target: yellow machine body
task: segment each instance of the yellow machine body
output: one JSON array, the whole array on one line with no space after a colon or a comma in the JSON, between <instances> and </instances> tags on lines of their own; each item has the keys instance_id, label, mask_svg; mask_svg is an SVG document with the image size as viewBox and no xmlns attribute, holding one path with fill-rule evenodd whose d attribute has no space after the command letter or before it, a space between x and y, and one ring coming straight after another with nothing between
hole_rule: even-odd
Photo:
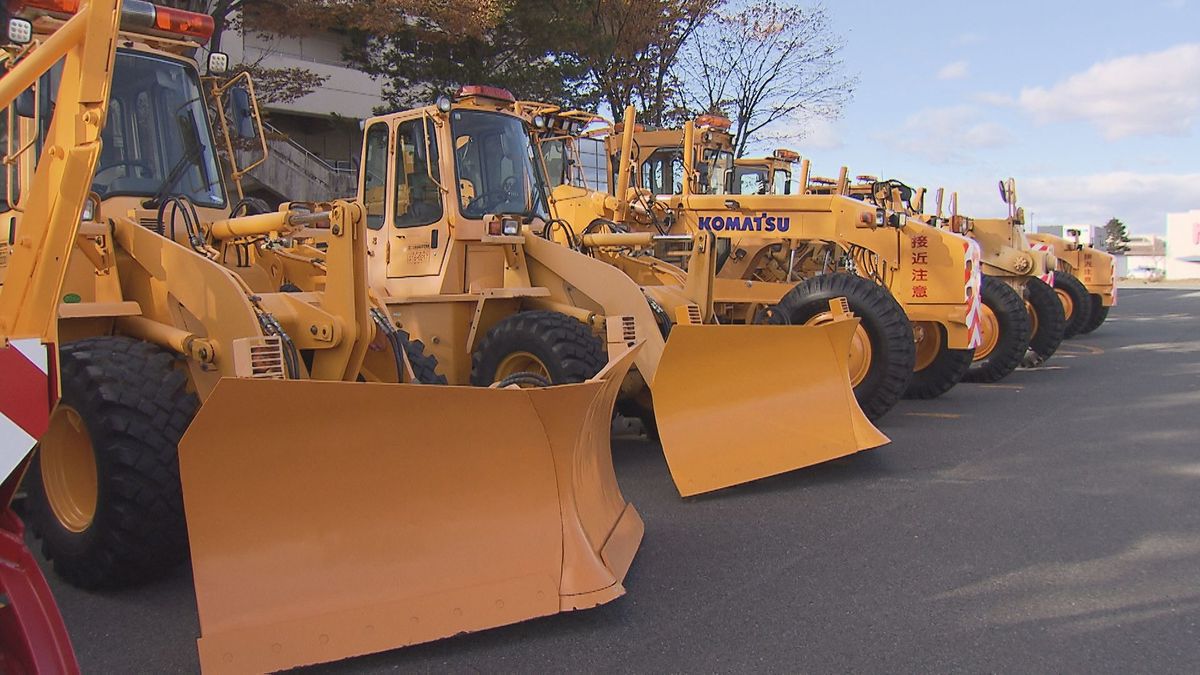
<instances>
[{"instance_id":1,"label":"yellow machine body","mask_svg":"<svg viewBox=\"0 0 1200 675\"><path fill-rule=\"evenodd\" d=\"M683 130L633 131L637 156L628 160L637 188L650 194L645 212L671 213L669 233L712 233L729 241L730 249L717 274L712 293L716 314L724 321L747 322L780 299L799 281L827 271L837 271L842 260L853 261L855 271L889 289L913 324L917 348L916 371L927 367L943 349L969 350L979 345L979 250L964 238L917 222L893 223L891 212L845 196L840 189L823 192L807 182L807 161L800 194L791 194L790 166L795 153L761 159L733 160L731 135L724 128L689 124ZM607 136L608 154L620 156L627 132ZM553 196L561 206L569 191L560 187ZM578 202L574 208L593 208L600 203L594 198L589 205Z\"/></svg>"},{"instance_id":2,"label":"yellow machine body","mask_svg":"<svg viewBox=\"0 0 1200 675\"><path fill-rule=\"evenodd\" d=\"M1106 252L1065 238L1043 233L1027 233L1026 237L1032 245L1049 246L1057 261L1057 268L1069 272L1082 282L1089 294L1100 297L1101 306L1108 307L1114 306L1117 300L1116 279L1116 260L1114 256Z\"/></svg>"},{"instance_id":3,"label":"yellow machine body","mask_svg":"<svg viewBox=\"0 0 1200 675\"><path fill-rule=\"evenodd\" d=\"M546 228L552 212L506 215L499 204L493 214L480 206L488 178L471 172L477 141L469 135L472 124L526 124L516 105L502 100L467 95L453 102L446 111L433 106L369 119L360 194L379 225L368 233L369 268L373 292L401 328L421 340L438 359L452 384L468 383L479 341L503 319L525 310L550 310L578 319L603 341L610 356L632 344L642 344L621 394L652 410L676 485L684 496L729 486L870 448L887 442L880 433L843 436L847 443L810 445L800 437L737 449L744 455L787 458L758 461L755 471L731 472L714 480L710 458L734 451L718 437L726 418L697 418L666 390L673 387L717 386L726 400L739 409L754 410L756 420L779 416L796 424L826 424L839 419L847 429L870 427L858 406L841 396L810 401L799 387L785 397L763 396L760 378L790 379L779 372L772 346L791 335L790 352L802 355L790 366L796 376L828 381L848 389L847 376L824 357L836 328L782 327L768 334L745 331L742 341L716 338L687 343L667 338L648 298L664 311L671 330L684 327L710 335L744 328L712 326L705 276L690 283L682 269L647 258L629 262L637 271L556 243ZM534 175L513 175L509 195L535 194L544 179L533 164ZM407 156L379 162L387 147L416 149ZM734 369L709 369L701 365L714 361L739 363ZM698 248L706 261L712 256L702 243ZM522 207L533 211L543 205L521 202ZM416 143L413 129L428 129ZM426 204L414 223L417 202ZM529 147L511 149L524 154Z\"/></svg>"},{"instance_id":4,"label":"yellow machine body","mask_svg":"<svg viewBox=\"0 0 1200 675\"><path fill-rule=\"evenodd\" d=\"M65 61L52 128L34 175L32 160L11 163L25 189L5 218L19 246L8 260L0 304L0 323L39 335L58 333L63 344L83 339L133 339L166 350L202 405L178 447L181 487L201 622L200 653L205 672L260 672L328 661L607 602L623 593L622 581L641 540L643 527L636 511L622 496L610 463L609 431L615 398L638 351L636 339L620 343L607 368L585 383L526 390L415 385L411 358L398 345L391 309L422 303L426 280L400 303L384 281L369 279L389 249L380 249L371 200L283 205L278 211L235 217L216 172L207 204L174 203L163 210L149 204L159 182L137 179L168 158L107 156L130 169L122 186L148 194L85 197L107 164L98 144L107 78L90 77L74 53ZM200 81L190 54L197 45L123 29L121 44L103 40L89 58L107 67L117 46L110 125L135 112L123 102L131 87ZM485 313L538 291L491 293L477 284L439 302L446 318L488 304ZM477 257L474 246L456 260L458 278L490 278L494 257L512 249L510 239ZM41 17L34 28L74 37L97 13ZM178 77L122 78L122 68L149 63L176 70ZM427 336L436 352L441 339L463 338L449 368L461 367L466 337L437 329ZM9 79L0 88L9 102L38 78ZM192 121L212 139L206 107L198 104ZM105 495L94 477L78 481L94 502ZM57 451L54 428L54 415L41 455ZM20 124L16 140L24 146L36 124Z\"/></svg>"}]
</instances>

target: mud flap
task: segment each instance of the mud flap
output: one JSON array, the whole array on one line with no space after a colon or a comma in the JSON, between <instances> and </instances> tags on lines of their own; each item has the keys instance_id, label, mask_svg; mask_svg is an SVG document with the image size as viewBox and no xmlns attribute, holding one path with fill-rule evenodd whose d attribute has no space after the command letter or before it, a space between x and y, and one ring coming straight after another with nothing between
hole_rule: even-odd
<instances>
[{"instance_id":1,"label":"mud flap","mask_svg":"<svg viewBox=\"0 0 1200 675\"><path fill-rule=\"evenodd\" d=\"M838 458L890 442L867 419L856 401L848 376L849 343L859 321L848 319L817 326L739 325L735 326L677 325L672 330L652 386L653 403L659 434L672 476L681 495L685 497L735 485Z\"/></svg>"},{"instance_id":2,"label":"mud flap","mask_svg":"<svg viewBox=\"0 0 1200 675\"><path fill-rule=\"evenodd\" d=\"M643 536L643 521L619 491L612 465L609 434L614 400L634 354L629 351L589 382L541 389L491 389L419 385L235 379L221 380L180 443L180 465L201 631L198 648L205 672L264 672L372 653L607 602L625 593L621 583Z\"/></svg>"}]
</instances>

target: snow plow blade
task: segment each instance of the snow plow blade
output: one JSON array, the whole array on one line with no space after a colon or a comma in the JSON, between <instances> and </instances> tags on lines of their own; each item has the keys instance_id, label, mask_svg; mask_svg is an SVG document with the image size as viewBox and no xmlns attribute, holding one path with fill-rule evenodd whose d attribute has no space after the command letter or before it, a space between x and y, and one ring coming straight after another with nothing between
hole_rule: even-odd
<instances>
[{"instance_id":1,"label":"snow plow blade","mask_svg":"<svg viewBox=\"0 0 1200 675\"><path fill-rule=\"evenodd\" d=\"M589 382L538 389L506 389L339 382L223 379L214 390L180 443L180 466L201 631L198 648L204 672L263 672L338 660L605 603L625 593L622 583L645 530L638 512L623 498L614 475L609 442L613 404L633 353L629 351ZM300 414L278 417L254 412L290 409Z\"/></svg>"},{"instance_id":2,"label":"snow plow blade","mask_svg":"<svg viewBox=\"0 0 1200 675\"><path fill-rule=\"evenodd\" d=\"M817 326L733 325L677 325L672 329L652 387L655 417L668 465L680 494L685 497L735 485L831 460L885 444L890 440L872 425L857 403L849 379L847 362L857 319L845 319Z\"/></svg>"}]
</instances>

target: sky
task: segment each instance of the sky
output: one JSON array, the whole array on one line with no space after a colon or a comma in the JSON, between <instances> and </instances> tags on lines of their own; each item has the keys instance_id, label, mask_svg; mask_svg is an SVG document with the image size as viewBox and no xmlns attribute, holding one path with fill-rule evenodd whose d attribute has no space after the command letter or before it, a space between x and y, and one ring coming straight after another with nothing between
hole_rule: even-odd
<instances>
[{"instance_id":1,"label":"sky","mask_svg":"<svg viewBox=\"0 0 1200 675\"><path fill-rule=\"evenodd\" d=\"M912 0L901 4L827 2L833 26L845 39L844 59L848 73L859 77L855 95L838 121L799 122L807 136L788 144L812 161L814 175L835 176L844 163L852 173L902 179L910 185L959 191L960 213L984 217L1005 215L996 182L1011 176L1017 179L1019 200L1031 225L1102 224L1112 217L1120 218L1134 234L1164 233L1167 213L1200 208L1200 0L1160 0L1087 2L1004 0L999 2Z\"/></svg>"}]
</instances>

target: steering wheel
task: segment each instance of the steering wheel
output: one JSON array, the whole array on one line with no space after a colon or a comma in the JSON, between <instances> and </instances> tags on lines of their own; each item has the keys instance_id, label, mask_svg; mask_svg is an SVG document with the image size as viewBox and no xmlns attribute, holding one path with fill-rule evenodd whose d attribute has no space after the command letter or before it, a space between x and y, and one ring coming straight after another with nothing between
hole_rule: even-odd
<instances>
[{"instance_id":1,"label":"steering wheel","mask_svg":"<svg viewBox=\"0 0 1200 675\"><path fill-rule=\"evenodd\" d=\"M123 160L97 169L93 179L95 181L103 172L119 168L125 170L125 176L129 177L133 175L132 169L143 169L146 174L152 174L155 168L147 162L142 160Z\"/></svg>"},{"instance_id":2,"label":"steering wheel","mask_svg":"<svg viewBox=\"0 0 1200 675\"><path fill-rule=\"evenodd\" d=\"M497 191L486 192L470 200L464 209L465 212L472 213L484 213L489 209L507 200L509 195L505 192Z\"/></svg>"}]
</instances>

